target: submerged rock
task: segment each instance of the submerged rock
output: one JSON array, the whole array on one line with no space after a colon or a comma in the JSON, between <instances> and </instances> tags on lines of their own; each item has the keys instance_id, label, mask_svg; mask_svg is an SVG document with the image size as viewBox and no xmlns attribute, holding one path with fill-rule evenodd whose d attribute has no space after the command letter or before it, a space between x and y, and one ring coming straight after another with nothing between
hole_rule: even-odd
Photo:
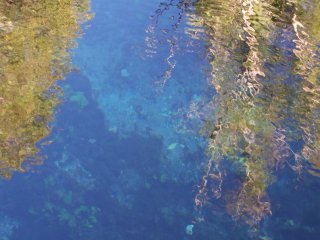
<instances>
[{"instance_id":1,"label":"submerged rock","mask_svg":"<svg viewBox=\"0 0 320 240\"><path fill-rule=\"evenodd\" d=\"M188 235L192 235L193 233L193 231L194 225L192 224L188 225L187 225L185 229L186 234Z\"/></svg>"},{"instance_id":2,"label":"submerged rock","mask_svg":"<svg viewBox=\"0 0 320 240\"><path fill-rule=\"evenodd\" d=\"M121 69L121 76L124 77L129 77L130 76L129 72L126 68L122 68L124 69Z\"/></svg>"},{"instance_id":3,"label":"submerged rock","mask_svg":"<svg viewBox=\"0 0 320 240\"><path fill-rule=\"evenodd\" d=\"M167 149L170 150L174 150L177 146L179 144L175 143L171 143L168 147Z\"/></svg>"}]
</instances>

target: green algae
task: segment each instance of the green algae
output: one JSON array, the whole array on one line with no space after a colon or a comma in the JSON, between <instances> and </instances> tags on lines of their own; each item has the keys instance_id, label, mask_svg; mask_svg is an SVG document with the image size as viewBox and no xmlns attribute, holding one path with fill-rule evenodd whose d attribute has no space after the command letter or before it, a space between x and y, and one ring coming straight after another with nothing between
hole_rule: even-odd
<instances>
[{"instance_id":1,"label":"green algae","mask_svg":"<svg viewBox=\"0 0 320 240\"><path fill-rule=\"evenodd\" d=\"M75 93L71 95L69 99L70 101L75 103L79 105L81 107L79 108L83 108L86 107L89 103L89 102L85 96L83 92L75 92Z\"/></svg>"}]
</instances>

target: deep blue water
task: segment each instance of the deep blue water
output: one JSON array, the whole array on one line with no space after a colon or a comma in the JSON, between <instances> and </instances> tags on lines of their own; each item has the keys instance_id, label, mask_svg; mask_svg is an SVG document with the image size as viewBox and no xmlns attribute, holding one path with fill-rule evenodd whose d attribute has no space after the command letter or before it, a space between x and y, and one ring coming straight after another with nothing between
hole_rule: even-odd
<instances>
[{"instance_id":1,"label":"deep blue water","mask_svg":"<svg viewBox=\"0 0 320 240\"><path fill-rule=\"evenodd\" d=\"M163 14L158 28L172 29L166 34L148 32L155 20L149 18L159 6L158 0L113 1L93 0L92 7L95 17L84 26L84 34L78 41L78 48L74 50L73 62L79 69L67 75L65 80L58 82L64 92L63 101L56 110L55 119L52 123L52 132L46 140L52 141L51 145L41 146L41 154L45 162L28 173L14 175L12 179L1 183L0 202L0 240L70 240L74 239L93 240L139 240L143 239L166 240L199 239L203 240L246 239L253 235L248 227L233 220L226 211L223 202L213 201L199 210L194 207L194 199L207 157L206 153L207 143L205 138L199 134L203 117L197 115L198 110L207 117L212 113L209 106L214 92L205 73L211 69L205 55L205 43L190 39L184 32L184 21L177 30L172 27L171 15L176 15L178 10L173 7ZM310 176L301 181L290 172L283 169L276 184L269 189L274 214L262 222L259 236L268 236L273 240L320 239L320 181ZM170 67L166 60L170 54L170 46L174 51L174 56L171 60L177 63L170 73L171 77L167 80L164 75ZM194 223L193 235L186 234L185 227ZM159 42L151 42L154 37Z\"/></svg>"}]
</instances>

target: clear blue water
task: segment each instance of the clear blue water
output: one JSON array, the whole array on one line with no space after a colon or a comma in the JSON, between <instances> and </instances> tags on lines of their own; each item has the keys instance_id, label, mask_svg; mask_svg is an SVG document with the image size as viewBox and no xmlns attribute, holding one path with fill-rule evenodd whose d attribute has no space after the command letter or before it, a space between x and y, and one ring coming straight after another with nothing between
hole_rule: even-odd
<instances>
[{"instance_id":1,"label":"clear blue water","mask_svg":"<svg viewBox=\"0 0 320 240\"><path fill-rule=\"evenodd\" d=\"M139 240L143 239L162 240L203 239L210 240L230 240L249 239L253 234L249 227L233 220L226 211L224 202L214 200L200 210L195 208L194 199L208 157L206 153L207 143L205 138L199 134L204 118L212 114L209 104L215 91L208 81L207 71L211 68L205 57L205 42L190 39L184 32L185 22L181 22L179 28L166 33L151 32L155 19L149 18L159 6L159 0L114 1L92 0L92 7L95 17L84 26L84 33L73 53L73 62L79 70L69 74L59 84L64 91L63 103L57 108L51 134L45 141L50 140L53 144L41 147L41 154L45 159L43 164L33 168L29 173L15 174L11 180L2 182L0 192L0 240L70 240L74 239L93 240ZM309 176L300 182L290 171L282 170L278 180L269 191L275 213L263 221L257 239L267 236L275 240L320 239L320 182ZM171 29L172 22L171 15L177 15L178 9L172 7L163 14L157 27ZM171 46L175 56L169 60L176 63L168 79L164 76L170 66L166 60L170 55ZM195 224L192 235L186 234L185 227L190 224Z\"/></svg>"}]
</instances>

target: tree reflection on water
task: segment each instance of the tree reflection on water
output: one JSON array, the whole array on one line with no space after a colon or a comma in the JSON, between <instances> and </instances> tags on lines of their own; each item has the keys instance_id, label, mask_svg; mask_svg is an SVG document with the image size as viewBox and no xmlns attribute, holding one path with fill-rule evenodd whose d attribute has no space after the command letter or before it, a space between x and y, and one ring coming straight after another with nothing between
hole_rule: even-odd
<instances>
[{"instance_id":1,"label":"tree reflection on water","mask_svg":"<svg viewBox=\"0 0 320 240\"><path fill-rule=\"evenodd\" d=\"M208 53L213 56L210 61L212 66L211 81L217 92L213 100L215 104L215 120L205 123L209 139L208 149L211 156L194 202L199 206L203 205L211 195L224 198L229 212L236 218L240 218L253 226L257 225L266 214L271 214L270 202L266 192L267 187L276 180L275 171L287 165L296 172L299 179L306 171L315 176L320 176L320 140L319 61L318 46L320 5L317 1L233 0L198 0L194 6L194 12L189 14L190 28L186 31L194 38L200 38L208 42ZM227 173L237 176L236 187L221 197L221 188ZM225 168L230 162L233 170Z\"/></svg>"},{"instance_id":2,"label":"tree reflection on water","mask_svg":"<svg viewBox=\"0 0 320 240\"><path fill-rule=\"evenodd\" d=\"M90 18L89 9L89 0L71 0L49 1L27 0L11 1L7 0L0 3L0 73L1 77L0 100L0 174L9 179L13 171L25 171L27 166L23 166L23 163L41 163L41 159L36 157L38 150L36 143L48 135L50 131L48 123L52 118L54 108L59 101L60 91L55 83L59 79L63 79L65 74L70 71L70 49L76 46L75 38L81 34L80 24Z\"/></svg>"}]
</instances>

